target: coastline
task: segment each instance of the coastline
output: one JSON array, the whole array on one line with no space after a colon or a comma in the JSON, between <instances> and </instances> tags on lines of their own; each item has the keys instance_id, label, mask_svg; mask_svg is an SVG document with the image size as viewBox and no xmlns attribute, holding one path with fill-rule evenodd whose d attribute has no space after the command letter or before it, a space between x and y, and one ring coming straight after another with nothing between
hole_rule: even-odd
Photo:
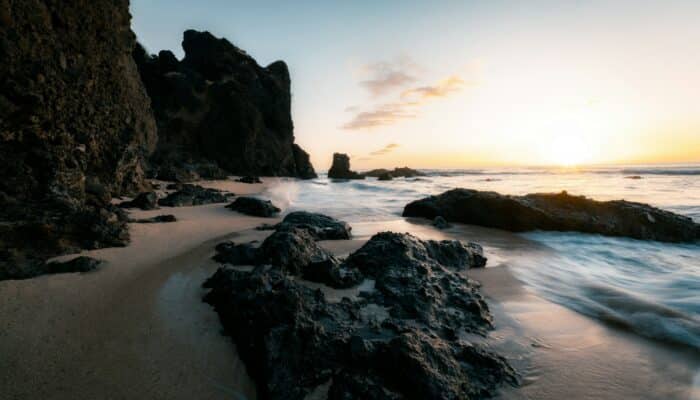
<instances>
[{"instance_id":1,"label":"coastline","mask_svg":"<svg viewBox=\"0 0 700 400\"><path fill-rule=\"evenodd\" d=\"M0 282L0 353L6 355L0 362L0 384L11 398L94 398L108 391L116 398L152 397L256 399L254 383L250 380L230 338L223 336L217 314L201 300L201 283L220 266L210 259L215 245L228 238L240 243L262 239L270 232L253 229L263 223L274 223L280 219L248 217L226 210L221 203L210 205L130 212L132 217L146 218L166 212L176 215L178 222L166 224L131 224L132 242L128 247L103 249L81 253L107 261L94 273L49 275L29 280ZM427 220L398 219L391 221L354 223L352 240L319 242L340 258L359 248L376 231L410 232L424 239L462 239L483 244L489 261L486 268L469 270L468 275L481 282L497 327L484 342L508 357L523 378L521 388L503 390L500 399L616 398L653 399L657 398L692 399L693 374L700 368L699 358L610 327L536 296L514 277L507 260L515 256L525 256L536 244L518 235L487 228L459 225L444 231L433 228ZM267 177L264 184L249 185L228 181L198 182L204 186L233 191L237 194L273 194L279 180ZM356 294L354 289L341 291L326 289L329 299Z\"/></svg>"}]
</instances>

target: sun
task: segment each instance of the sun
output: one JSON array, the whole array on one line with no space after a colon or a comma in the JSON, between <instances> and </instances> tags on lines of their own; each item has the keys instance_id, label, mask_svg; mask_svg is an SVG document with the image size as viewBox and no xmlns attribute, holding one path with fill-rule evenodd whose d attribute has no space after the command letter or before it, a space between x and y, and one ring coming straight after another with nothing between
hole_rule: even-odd
<instances>
[{"instance_id":1,"label":"sun","mask_svg":"<svg viewBox=\"0 0 700 400\"><path fill-rule=\"evenodd\" d=\"M545 163L567 167L571 167L583 164L591 160L592 153L590 147L582 138L577 135L558 135L550 140L545 146L545 150L543 156Z\"/></svg>"}]
</instances>

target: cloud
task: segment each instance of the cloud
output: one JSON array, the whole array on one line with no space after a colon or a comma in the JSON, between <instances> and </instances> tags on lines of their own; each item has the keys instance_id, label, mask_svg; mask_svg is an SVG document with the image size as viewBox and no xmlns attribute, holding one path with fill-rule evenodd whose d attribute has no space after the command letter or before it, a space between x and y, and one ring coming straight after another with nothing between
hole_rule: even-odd
<instances>
[{"instance_id":1,"label":"cloud","mask_svg":"<svg viewBox=\"0 0 700 400\"><path fill-rule=\"evenodd\" d=\"M375 127L392 124L398 121L416 117L416 113L409 106L414 103L404 102L397 103L387 103L378 105L372 110L359 112L347 123L342 126L343 129L352 130L356 130Z\"/></svg>"},{"instance_id":2,"label":"cloud","mask_svg":"<svg viewBox=\"0 0 700 400\"><path fill-rule=\"evenodd\" d=\"M386 94L396 89L400 89L417 80L412 71L416 69L415 64L409 59L405 58L390 62L379 62L367 65L364 68L365 74L369 75L369 78L360 82L358 84L368 90L373 97L378 97Z\"/></svg>"},{"instance_id":3,"label":"cloud","mask_svg":"<svg viewBox=\"0 0 700 400\"><path fill-rule=\"evenodd\" d=\"M378 150L374 151L369 154L372 156L378 156L387 154L393 151L400 146L399 145L395 143L391 143Z\"/></svg>"},{"instance_id":4,"label":"cloud","mask_svg":"<svg viewBox=\"0 0 700 400\"><path fill-rule=\"evenodd\" d=\"M432 98L440 98L445 97L453 93L461 90L465 84L464 80L460 77L456 75L452 75L434 85L418 87L406 90L401 94L401 98L409 98L425 100Z\"/></svg>"}]
</instances>

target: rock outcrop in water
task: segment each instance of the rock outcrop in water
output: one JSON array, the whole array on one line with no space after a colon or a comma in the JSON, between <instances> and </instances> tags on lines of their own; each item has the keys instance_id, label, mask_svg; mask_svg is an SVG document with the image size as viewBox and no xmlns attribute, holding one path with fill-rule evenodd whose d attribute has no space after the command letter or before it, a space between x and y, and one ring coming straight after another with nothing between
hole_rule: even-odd
<instances>
[{"instance_id":1,"label":"rock outcrop in water","mask_svg":"<svg viewBox=\"0 0 700 400\"><path fill-rule=\"evenodd\" d=\"M328 172L328 177L332 179L364 179L365 176L354 171L350 170L350 157L346 154L338 153L334 153L332 165Z\"/></svg>"},{"instance_id":2,"label":"rock outcrop in water","mask_svg":"<svg viewBox=\"0 0 700 400\"><path fill-rule=\"evenodd\" d=\"M124 214L109 204L112 195L134 194L145 189L143 159L155 148L156 130L149 99L145 92L131 54L135 41L130 25L128 0L67 0L63 1L33 0L14 1L0 0L0 152L0 200L0 279L32 276L47 271L43 264L47 257L84 248L124 245L129 239Z\"/></svg>"},{"instance_id":3,"label":"rock outcrop in water","mask_svg":"<svg viewBox=\"0 0 700 400\"><path fill-rule=\"evenodd\" d=\"M389 177L394 178L401 177L405 177L409 178L422 176L426 175L421 172L407 167L397 167L392 170L384 169L382 168L378 169L374 169L363 173L364 176L376 177L383 181L382 177Z\"/></svg>"},{"instance_id":4,"label":"rock outcrop in water","mask_svg":"<svg viewBox=\"0 0 700 400\"><path fill-rule=\"evenodd\" d=\"M293 176L307 179L317 177L307 155L294 141L289 70L284 62L278 60L266 67L260 67L254 59L225 39L216 38L208 32L189 30L184 33L182 45L186 56L180 62L171 51L162 51L156 56L149 55L139 45L134 52L141 76L152 101L159 132L158 148L153 160L159 175L165 171L181 180L198 178L219 177L221 169L235 175L279 176Z\"/></svg>"},{"instance_id":5,"label":"rock outcrop in water","mask_svg":"<svg viewBox=\"0 0 700 400\"><path fill-rule=\"evenodd\" d=\"M226 208L248 215L268 218L273 216L281 211L278 207L274 206L271 201L258 199L253 197L246 197L245 196L236 198L233 202L226 206Z\"/></svg>"},{"instance_id":6,"label":"rock outcrop in water","mask_svg":"<svg viewBox=\"0 0 700 400\"><path fill-rule=\"evenodd\" d=\"M531 194L523 196L512 196L466 189L454 189L437 196L433 196L412 202L405 206L403 215L409 217L422 217L432 219L441 216L450 221L496 228L519 232L533 230L574 231L647 240L674 242L694 241L700 239L700 224L695 223L689 218L643 204L621 200L613 201L597 201L581 196L573 196L563 192L556 194Z\"/></svg>"},{"instance_id":7,"label":"rock outcrop in water","mask_svg":"<svg viewBox=\"0 0 700 400\"><path fill-rule=\"evenodd\" d=\"M298 211L287 214L282 222L273 228L279 231L295 228L306 230L315 240L343 240L350 239L351 235L351 227L347 223L325 215L317 213L312 213L304 211Z\"/></svg>"},{"instance_id":8,"label":"rock outcrop in water","mask_svg":"<svg viewBox=\"0 0 700 400\"><path fill-rule=\"evenodd\" d=\"M517 383L517 376L505 359L465 339L467 334L485 335L492 327L492 318L476 284L465 276L464 271L476 262L469 249L458 250L459 242L424 242L410 235L385 232L373 236L365 246L350 256L345 265L375 280L375 290L361 293L357 298L345 298L339 302L329 302L321 290L311 288L289 275L293 271L273 265L258 267L251 272L244 272L225 267L218 270L204 285L211 290L204 299L217 310L224 328L234 340L251 376L256 382L260 399L303 399L312 392L331 399L478 399L490 397L498 386ZM306 240L298 245L313 246L314 241Z\"/></svg>"}]
</instances>

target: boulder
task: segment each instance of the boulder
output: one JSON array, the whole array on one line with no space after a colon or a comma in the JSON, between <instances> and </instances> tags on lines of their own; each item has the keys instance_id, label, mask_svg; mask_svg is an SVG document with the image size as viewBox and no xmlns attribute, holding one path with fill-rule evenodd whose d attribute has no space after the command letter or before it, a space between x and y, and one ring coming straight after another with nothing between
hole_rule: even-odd
<instances>
[{"instance_id":1,"label":"boulder","mask_svg":"<svg viewBox=\"0 0 700 400\"><path fill-rule=\"evenodd\" d=\"M95 270L101 263L101 261L87 256L80 256L71 260L63 262L51 262L46 265L47 273L70 273L79 272L83 273Z\"/></svg>"},{"instance_id":2,"label":"boulder","mask_svg":"<svg viewBox=\"0 0 700 400\"><path fill-rule=\"evenodd\" d=\"M143 192L136 196L133 200L129 201L121 202L118 207L125 208L139 208L143 210L151 210L157 208L157 196L155 192L150 191L148 192Z\"/></svg>"},{"instance_id":3,"label":"boulder","mask_svg":"<svg viewBox=\"0 0 700 400\"><path fill-rule=\"evenodd\" d=\"M251 56L225 39L215 37L211 33L188 30L183 36L184 59L178 60L171 51L161 51L157 56L149 54L139 45L132 54L151 100L159 132L158 148L151 159L155 167L164 166L171 170L179 171L178 176L187 177L189 170L205 178L198 166L209 161L232 175L289 176L307 179L317 177L307 155L294 141L294 129L291 114L290 75L284 61L276 61L266 67L260 66Z\"/></svg>"},{"instance_id":4,"label":"boulder","mask_svg":"<svg viewBox=\"0 0 700 400\"><path fill-rule=\"evenodd\" d=\"M257 252L258 248L251 243L241 244L236 244L230 241L219 243L215 248L217 253L213 258L215 261L226 264L237 265L254 265L258 264Z\"/></svg>"},{"instance_id":5,"label":"boulder","mask_svg":"<svg viewBox=\"0 0 700 400\"><path fill-rule=\"evenodd\" d=\"M392 173L388 172L382 174L377 177L379 181L388 181L393 180L393 176Z\"/></svg>"},{"instance_id":6,"label":"boulder","mask_svg":"<svg viewBox=\"0 0 700 400\"><path fill-rule=\"evenodd\" d=\"M292 228L296 228L305 230L316 240L346 240L351 238L351 228L347 223L319 213L312 213L304 211L298 211L287 214L281 223L275 226L274 229L279 230L286 230Z\"/></svg>"},{"instance_id":7,"label":"boulder","mask_svg":"<svg viewBox=\"0 0 700 400\"><path fill-rule=\"evenodd\" d=\"M380 178L388 174L393 177L403 177L410 178L422 176L426 175L417 170L412 169L408 167L397 167L392 170L383 169L383 168L378 169L374 169L363 173L363 175L367 176Z\"/></svg>"},{"instance_id":8,"label":"boulder","mask_svg":"<svg viewBox=\"0 0 700 400\"><path fill-rule=\"evenodd\" d=\"M331 167L328 172L328 177L332 179L364 179L364 175L359 174L356 172L350 170L350 160L348 155L340 153L334 153L333 158L333 162Z\"/></svg>"},{"instance_id":9,"label":"boulder","mask_svg":"<svg viewBox=\"0 0 700 400\"><path fill-rule=\"evenodd\" d=\"M275 206L268 200L263 200L251 197L239 197L225 207L244 214L260 217L271 217L280 212L281 210Z\"/></svg>"},{"instance_id":10,"label":"boulder","mask_svg":"<svg viewBox=\"0 0 700 400\"><path fill-rule=\"evenodd\" d=\"M534 230L561 231L574 231L612 236L628 237L638 239L671 242L685 242L698 240L700 236L700 226L690 218L644 204L621 200L611 201L597 201L581 196L572 196L565 192L554 194L531 194L523 196L502 195L494 192L485 192L467 189L454 189L437 196L433 196L409 203L404 209L403 215L409 217L422 217L431 219L442 216L451 221L496 228L518 232Z\"/></svg>"},{"instance_id":11,"label":"boulder","mask_svg":"<svg viewBox=\"0 0 700 400\"><path fill-rule=\"evenodd\" d=\"M230 195L216 189L207 188L197 185L185 184L177 187L181 189L169 194L164 198L158 200L158 204L162 206L175 207L188 206L192 206L227 202Z\"/></svg>"},{"instance_id":12,"label":"boulder","mask_svg":"<svg viewBox=\"0 0 700 400\"><path fill-rule=\"evenodd\" d=\"M238 182L249 184L258 184L262 183L262 182L259 177L255 176L245 176L235 180Z\"/></svg>"},{"instance_id":13,"label":"boulder","mask_svg":"<svg viewBox=\"0 0 700 400\"><path fill-rule=\"evenodd\" d=\"M203 285L209 289L204 299L215 308L226 331L233 339L261 398L300 400L326 386L329 399L479 399L491 397L501 385L517 385L519 377L504 358L479 346L459 339L464 334L486 335L492 327L490 311L478 291L478 285L463 275L463 267L444 266L431 256L427 243L409 235L382 233L371 238L364 249L350 256L356 266L376 279L376 292L364 292L358 297L329 302L322 291L306 286L280 268L259 266L249 273L222 267ZM315 245L309 234L298 244L306 247ZM435 242L437 253L450 253L441 249L443 243ZM467 264L468 260L455 257L453 264ZM281 238L290 232L275 232ZM305 231L296 231L299 236L306 235Z\"/></svg>"},{"instance_id":14,"label":"boulder","mask_svg":"<svg viewBox=\"0 0 700 400\"><path fill-rule=\"evenodd\" d=\"M165 215L160 215L149 218L134 220L130 222L141 223L165 223L176 222L177 218L173 215L169 214L163 214Z\"/></svg>"}]
</instances>

